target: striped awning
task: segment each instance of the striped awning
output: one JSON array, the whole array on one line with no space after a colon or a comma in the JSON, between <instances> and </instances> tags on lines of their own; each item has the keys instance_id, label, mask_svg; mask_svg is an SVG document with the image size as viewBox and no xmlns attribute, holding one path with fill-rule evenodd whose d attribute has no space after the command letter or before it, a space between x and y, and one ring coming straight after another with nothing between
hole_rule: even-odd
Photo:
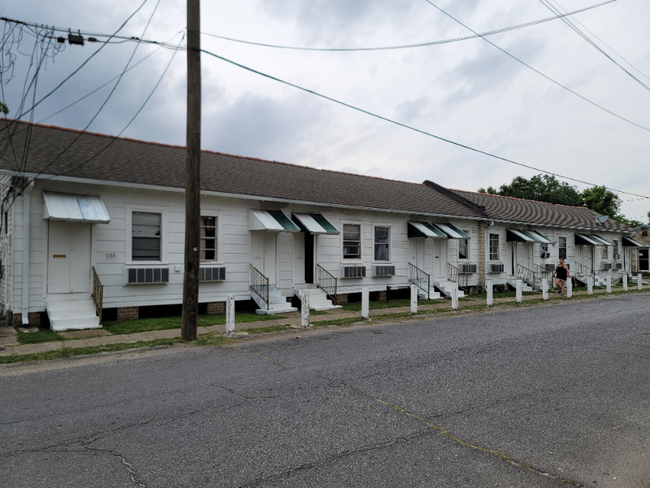
<instances>
[{"instance_id":1,"label":"striped awning","mask_svg":"<svg viewBox=\"0 0 650 488\"><path fill-rule=\"evenodd\" d=\"M280 210L257 210L249 209L249 230L254 231L262 230L266 231L279 232L285 231L292 232L300 232L300 228L295 224Z\"/></svg>"},{"instance_id":2,"label":"striped awning","mask_svg":"<svg viewBox=\"0 0 650 488\"><path fill-rule=\"evenodd\" d=\"M630 237L623 236L622 239L622 245L625 247L650 247L646 244L644 244L638 241L637 241Z\"/></svg>"},{"instance_id":3,"label":"striped awning","mask_svg":"<svg viewBox=\"0 0 650 488\"><path fill-rule=\"evenodd\" d=\"M544 244L552 244L555 242L536 231L527 229L528 230L518 229L507 229L507 241L522 242L531 242L535 243L536 242Z\"/></svg>"},{"instance_id":4,"label":"striped awning","mask_svg":"<svg viewBox=\"0 0 650 488\"><path fill-rule=\"evenodd\" d=\"M411 238L419 237L432 238L447 238L447 234L433 225L429 223L425 222L416 222L408 221L408 237Z\"/></svg>"},{"instance_id":5,"label":"striped awning","mask_svg":"<svg viewBox=\"0 0 650 488\"><path fill-rule=\"evenodd\" d=\"M340 234L339 230L334 227L322 214L312 213L293 213L293 219L303 232L307 232L313 234L329 234L336 235Z\"/></svg>"},{"instance_id":6,"label":"striped awning","mask_svg":"<svg viewBox=\"0 0 650 488\"><path fill-rule=\"evenodd\" d=\"M446 234L449 238L456 239L471 239L471 236L463 231L457 228L453 225L449 223L436 223L432 225L440 230Z\"/></svg>"},{"instance_id":7,"label":"striped awning","mask_svg":"<svg viewBox=\"0 0 650 488\"><path fill-rule=\"evenodd\" d=\"M604 246L612 246L614 244L599 236L591 234L575 234L575 245L581 245Z\"/></svg>"},{"instance_id":8,"label":"striped awning","mask_svg":"<svg viewBox=\"0 0 650 488\"><path fill-rule=\"evenodd\" d=\"M43 191L44 203L44 219L93 223L110 223L110 217L106 208L101 198L96 195L82 195Z\"/></svg>"}]
</instances>

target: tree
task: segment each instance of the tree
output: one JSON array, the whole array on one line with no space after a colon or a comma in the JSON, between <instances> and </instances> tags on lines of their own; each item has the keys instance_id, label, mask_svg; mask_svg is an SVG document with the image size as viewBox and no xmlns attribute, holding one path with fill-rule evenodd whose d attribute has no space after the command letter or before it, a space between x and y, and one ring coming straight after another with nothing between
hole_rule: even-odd
<instances>
[{"instance_id":1,"label":"tree","mask_svg":"<svg viewBox=\"0 0 650 488\"><path fill-rule=\"evenodd\" d=\"M582 206L582 199L580 194L575 187L563 182L558 181L553 175L536 175L529 180L524 177L519 176L514 178L510 184L501 185L498 191L491 187L486 190L481 187L478 191L482 193L495 194L499 195L558 204L576 206Z\"/></svg>"},{"instance_id":2,"label":"tree","mask_svg":"<svg viewBox=\"0 0 650 488\"><path fill-rule=\"evenodd\" d=\"M610 191L604 186L596 186L594 187L583 190L582 195L583 204L591 210L602 215L607 215L611 218L615 219L618 215L620 207L620 199L617 195Z\"/></svg>"},{"instance_id":3,"label":"tree","mask_svg":"<svg viewBox=\"0 0 650 488\"><path fill-rule=\"evenodd\" d=\"M8 115L10 110L9 109L7 105L2 102L0 102L0 112L5 115Z\"/></svg>"}]
</instances>

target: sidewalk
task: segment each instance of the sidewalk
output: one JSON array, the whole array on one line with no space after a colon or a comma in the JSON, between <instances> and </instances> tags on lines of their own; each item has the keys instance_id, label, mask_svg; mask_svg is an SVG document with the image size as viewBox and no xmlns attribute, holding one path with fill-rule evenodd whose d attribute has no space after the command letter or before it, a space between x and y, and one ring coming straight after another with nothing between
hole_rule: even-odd
<instances>
[{"instance_id":1,"label":"sidewalk","mask_svg":"<svg viewBox=\"0 0 650 488\"><path fill-rule=\"evenodd\" d=\"M117 344L123 344L172 338L180 338L180 329L172 329L129 334L113 335L102 329L62 332L58 333L68 340L31 344L18 344L18 335L14 327L0 327L0 356L7 356L13 354L30 354L57 350L63 348L77 348ZM235 331L240 332L250 329L283 325L298 327L302 324L299 311L288 314L282 314L275 320L239 323L235 324ZM325 314L311 315L311 323L316 324L320 322L339 319L357 318L362 322L361 313L334 309ZM410 307L396 307L370 310L370 317L378 317L396 314L410 314ZM434 311L451 311L451 300L439 300L432 304L418 306L418 312ZM486 305L486 300L482 298L474 298L470 296L459 300L459 309L455 313L462 313L464 308L469 306ZM225 334L225 325L220 324L207 327L198 327L197 335L210 333ZM504 304L516 302L516 297L494 298L494 304ZM540 300L542 296L540 292L533 295L523 295L523 302ZM555 301L561 299L556 291L549 290L549 298ZM608 296L605 289L594 289L594 295L603 295ZM574 291L574 297L588 295L586 291ZM617 286L614 292L623 292ZM637 291L635 286L630 291Z\"/></svg>"}]
</instances>

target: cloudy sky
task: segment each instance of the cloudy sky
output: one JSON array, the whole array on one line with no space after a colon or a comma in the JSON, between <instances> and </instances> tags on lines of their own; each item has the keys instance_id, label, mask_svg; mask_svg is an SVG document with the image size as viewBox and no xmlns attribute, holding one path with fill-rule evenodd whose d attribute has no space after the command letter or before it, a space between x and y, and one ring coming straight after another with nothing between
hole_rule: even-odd
<instances>
[{"instance_id":1,"label":"cloudy sky","mask_svg":"<svg viewBox=\"0 0 650 488\"><path fill-rule=\"evenodd\" d=\"M284 50L226 41L209 35L284 46L338 49L399 46L445 40L473 35L450 15L479 34L555 16L540 0L445 0L204 0L202 8L202 48L223 58L425 132L537 168L640 195L650 196L650 91L558 19L487 37L492 43L592 102L585 101L506 55L481 38L406 49L343 52ZM203 149L323 168L416 182L429 179L448 187L475 191L480 187L500 185L519 175L530 178L538 172L470 151L306 93L204 54L202 58L203 90ZM173 50L125 41L106 45L76 74L68 79L102 44L68 45L50 58L39 72L36 101L65 80L61 88L39 104L33 115L36 122L79 129L85 128L106 101L88 131L118 135L141 107L173 57ZM650 87L650 3L645 0L619 0L569 17L588 37L635 77ZM121 0L26 0L3 3L1 16L96 35L114 33L142 2ZM122 136L163 143L185 145L185 54L179 51L154 94ZM185 1L148 0L118 34L178 44L185 25ZM34 36L25 29L20 40L17 30L2 47L16 58L2 57L4 100L15 115L23 93L34 46ZM645 221L650 201L621 193L625 216ZM572 11L598 4L601 0L551 0L561 11ZM116 77L149 55L121 78L62 112L56 113Z\"/></svg>"}]
</instances>

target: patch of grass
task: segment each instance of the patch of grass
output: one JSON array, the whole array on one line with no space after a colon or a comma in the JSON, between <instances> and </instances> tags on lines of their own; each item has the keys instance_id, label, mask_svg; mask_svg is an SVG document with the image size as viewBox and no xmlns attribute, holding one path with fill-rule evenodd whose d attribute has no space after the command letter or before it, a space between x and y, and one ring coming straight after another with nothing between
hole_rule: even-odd
<instances>
[{"instance_id":1,"label":"patch of grass","mask_svg":"<svg viewBox=\"0 0 650 488\"><path fill-rule=\"evenodd\" d=\"M361 317L350 317L348 318L344 318L328 320L319 321L312 324L313 327L326 327L332 325L343 327L348 327L355 323L363 321Z\"/></svg>"},{"instance_id":2,"label":"patch of grass","mask_svg":"<svg viewBox=\"0 0 650 488\"><path fill-rule=\"evenodd\" d=\"M249 334L258 334L270 332L275 332L279 331L286 330L291 326L285 324L279 325L266 327L252 328L244 329L240 330Z\"/></svg>"},{"instance_id":3,"label":"patch of grass","mask_svg":"<svg viewBox=\"0 0 650 488\"><path fill-rule=\"evenodd\" d=\"M181 328L181 316L175 316L173 317L150 318L127 321L106 321L103 326L105 330L114 335L127 334L150 331L177 329ZM271 320L277 320L278 316L260 315L253 313L239 313L235 315L235 323L242 323ZM225 313L218 315L203 315L199 316L198 327L206 327L214 325L224 325L226 321Z\"/></svg>"},{"instance_id":4,"label":"patch of grass","mask_svg":"<svg viewBox=\"0 0 650 488\"><path fill-rule=\"evenodd\" d=\"M212 333L203 334L199 335L196 340L192 345L200 347L207 346L222 346L233 343L237 342L236 340L225 337L217 334L218 333L210 332Z\"/></svg>"},{"instance_id":5,"label":"patch of grass","mask_svg":"<svg viewBox=\"0 0 650 488\"><path fill-rule=\"evenodd\" d=\"M388 302L384 301L369 301L369 310L376 310L389 308L406 307L410 307L410 299L393 299ZM348 304L342 306L342 310L349 311L361 311L361 302L357 302ZM418 300L419 305L423 305L434 304L438 302L438 300Z\"/></svg>"},{"instance_id":6,"label":"patch of grass","mask_svg":"<svg viewBox=\"0 0 650 488\"><path fill-rule=\"evenodd\" d=\"M62 341L66 340L66 338L50 330L43 329L36 332L18 332L17 339L20 344L33 344L50 342L57 341Z\"/></svg>"},{"instance_id":7,"label":"patch of grass","mask_svg":"<svg viewBox=\"0 0 650 488\"><path fill-rule=\"evenodd\" d=\"M140 341L132 343L113 344L75 348L63 347L57 350L38 353L24 354L14 354L7 356L0 356L0 364L6 364L22 362L31 362L69 358L77 356L96 354L104 352L112 352L137 348L161 346L168 346L184 341L180 338L171 338L167 339L159 339L148 341Z\"/></svg>"},{"instance_id":8,"label":"patch of grass","mask_svg":"<svg viewBox=\"0 0 650 488\"><path fill-rule=\"evenodd\" d=\"M312 310L311 312L310 310L310 315L315 316L325 315L329 315L329 312L325 311Z\"/></svg>"}]
</instances>

